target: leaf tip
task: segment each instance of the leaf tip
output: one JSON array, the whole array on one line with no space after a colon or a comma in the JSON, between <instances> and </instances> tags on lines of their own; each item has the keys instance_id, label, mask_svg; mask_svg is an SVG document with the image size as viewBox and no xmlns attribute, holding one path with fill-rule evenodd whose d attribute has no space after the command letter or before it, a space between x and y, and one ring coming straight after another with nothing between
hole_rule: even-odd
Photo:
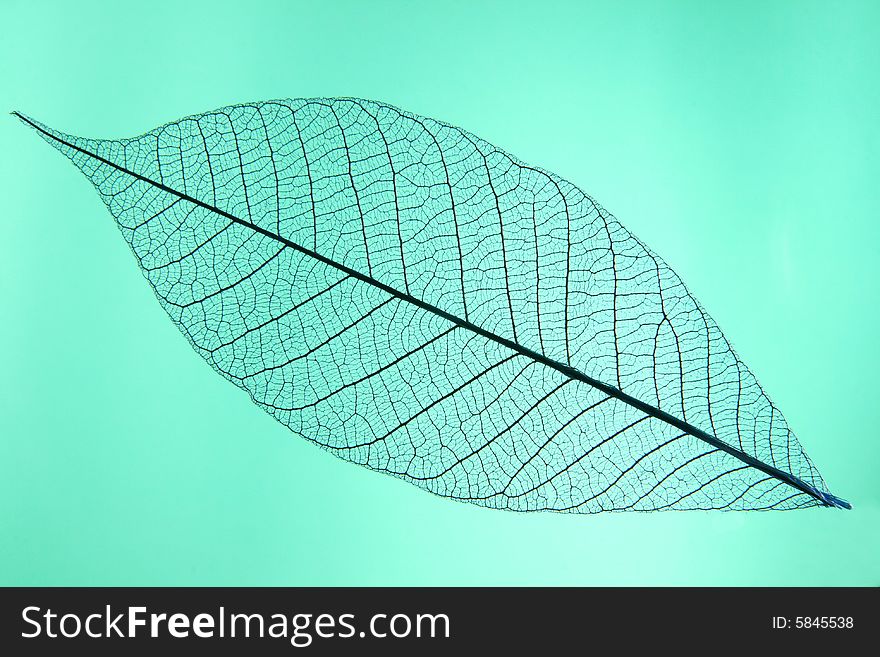
<instances>
[{"instance_id":1,"label":"leaf tip","mask_svg":"<svg viewBox=\"0 0 880 657\"><path fill-rule=\"evenodd\" d=\"M18 119L28 127L33 129L45 140L60 150L62 145L65 145L64 138L68 136L55 130L36 120L16 110L9 113Z\"/></svg>"},{"instance_id":2,"label":"leaf tip","mask_svg":"<svg viewBox=\"0 0 880 657\"><path fill-rule=\"evenodd\" d=\"M16 110L10 111L10 115L15 117L19 119L23 123L28 126L34 128L38 127L35 121L31 119L26 115Z\"/></svg>"}]
</instances>

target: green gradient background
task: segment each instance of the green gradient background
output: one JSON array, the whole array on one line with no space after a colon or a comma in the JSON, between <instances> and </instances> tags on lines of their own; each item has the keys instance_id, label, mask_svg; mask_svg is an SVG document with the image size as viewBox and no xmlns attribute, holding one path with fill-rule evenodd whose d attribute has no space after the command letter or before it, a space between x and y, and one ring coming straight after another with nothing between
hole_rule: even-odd
<instances>
[{"instance_id":1,"label":"green gradient background","mask_svg":"<svg viewBox=\"0 0 880 657\"><path fill-rule=\"evenodd\" d=\"M880 406L877 401L880 258L880 2L562 3L406 3L158 2L122 9L110 2L2 2L0 20L0 108L21 110L64 131L97 138L135 135L166 121L233 102L283 97L351 95L375 98L458 125L585 188L668 261L704 303L785 414L835 493L852 501L854 511L573 516L496 512L439 499L397 480L342 462L290 434L204 365L160 309L97 195L79 171L11 117L0 120L0 369L0 585L231 584L346 585L357 584L737 585L880 584Z\"/></svg>"}]
</instances>

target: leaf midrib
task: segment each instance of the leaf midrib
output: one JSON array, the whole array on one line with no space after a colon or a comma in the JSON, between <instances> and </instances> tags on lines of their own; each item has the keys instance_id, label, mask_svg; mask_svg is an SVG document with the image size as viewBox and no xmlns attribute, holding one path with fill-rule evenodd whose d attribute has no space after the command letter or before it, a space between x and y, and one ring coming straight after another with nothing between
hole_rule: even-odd
<instances>
[{"instance_id":1,"label":"leaf midrib","mask_svg":"<svg viewBox=\"0 0 880 657\"><path fill-rule=\"evenodd\" d=\"M148 184L219 215L236 224L243 226L379 289L397 298L443 318L461 327L557 371L571 379L583 382L603 392L712 446L733 456L744 463L788 484L818 500L825 506L850 509L849 503L829 493L820 490L790 473L783 471L731 446L699 428L633 396L613 386L592 377L569 365L550 358L509 339L505 338L409 294L398 290L378 280L239 217L131 170L55 135L19 112L11 112L16 117L48 138Z\"/></svg>"}]
</instances>

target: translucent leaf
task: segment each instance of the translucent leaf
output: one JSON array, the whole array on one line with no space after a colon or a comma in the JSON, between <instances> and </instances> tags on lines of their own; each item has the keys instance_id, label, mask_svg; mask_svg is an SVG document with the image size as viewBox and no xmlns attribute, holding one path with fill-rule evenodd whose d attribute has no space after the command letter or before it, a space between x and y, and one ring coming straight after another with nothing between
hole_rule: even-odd
<instances>
[{"instance_id":1,"label":"translucent leaf","mask_svg":"<svg viewBox=\"0 0 880 657\"><path fill-rule=\"evenodd\" d=\"M99 191L165 311L206 361L290 430L347 460L396 476L439 495L500 509L582 512L679 509L780 509L849 505L831 494L785 421L713 321L670 268L588 195L556 175L528 165L463 130L379 103L356 99L278 100L230 107L173 122L131 140L93 140L69 136L18 115L78 166Z\"/></svg>"}]
</instances>

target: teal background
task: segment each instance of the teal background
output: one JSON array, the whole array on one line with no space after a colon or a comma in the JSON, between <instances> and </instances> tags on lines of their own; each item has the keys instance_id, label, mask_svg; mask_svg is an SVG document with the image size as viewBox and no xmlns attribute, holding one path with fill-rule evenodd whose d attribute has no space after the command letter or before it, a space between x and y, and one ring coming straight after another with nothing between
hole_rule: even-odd
<instances>
[{"instance_id":1,"label":"teal background","mask_svg":"<svg viewBox=\"0 0 880 657\"><path fill-rule=\"evenodd\" d=\"M161 311L101 201L77 170L12 117L0 121L0 584L9 585L282 585L679 585L880 585L880 406L877 402L880 173L880 2L548 2L322 3L250 2L54 3L3 0L0 24L0 108L22 111L61 130L92 137L128 137L175 118L235 102L279 97L358 96L382 100L465 128L525 160L558 173L588 191L671 264L717 321L783 412L835 493L853 502L854 511L813 510L783 513L680 513L573 516L490 511L437 498L403 482L346 463L293 436L207 367Z\"/></svg>"}]
</instances>

